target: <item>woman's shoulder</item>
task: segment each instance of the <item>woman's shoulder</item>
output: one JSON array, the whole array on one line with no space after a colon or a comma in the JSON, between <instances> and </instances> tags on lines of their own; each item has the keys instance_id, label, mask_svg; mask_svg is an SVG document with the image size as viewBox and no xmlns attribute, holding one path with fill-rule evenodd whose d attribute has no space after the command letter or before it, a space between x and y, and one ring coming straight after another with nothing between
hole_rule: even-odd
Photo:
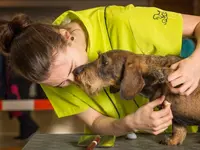
<instances>
[{"instance_id":1,"label":"woman's shoulder","mask_svg":"<svg viewBox=\"0 0 200 150\"><path fill-rule=\"evenodd\" d=\"M85 18L90 18L95 15L96 15L97 12L101 10L103 10L104 7L94 7L96 8L92 8L81 10L76 11L74 10L68 10L59 15L53 22L54 25L58 25L65 24L71 22L71 20L79 19L81 20Z\"/></svg>"}]
</instances>

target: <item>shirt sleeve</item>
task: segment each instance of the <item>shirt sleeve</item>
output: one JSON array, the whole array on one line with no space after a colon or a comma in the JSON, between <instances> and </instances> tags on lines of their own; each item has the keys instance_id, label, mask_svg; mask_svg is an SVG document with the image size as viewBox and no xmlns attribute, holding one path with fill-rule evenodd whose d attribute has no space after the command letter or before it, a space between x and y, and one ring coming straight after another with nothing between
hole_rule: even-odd
<instances>
[{"instance_id":1,"label":"shirt sleeve","mask_svg":"<svg viewBox=\"0 0 200 150\"><path fill-rule=\"evenodd\" d=\"M157 8L151 8L153 7L148 8L136 7L135 10L131 11L132 12L132 16L130 18L130 24L132 28L135 33L135 36L139 39L136 42L142 46L143 44L142 40L147 41L153 44L156 49L162 51L163 49L163 55L165 55L169 53L172 54L179 55L181 50L182 34L182 18L181 14L173 12L167 11L162 10ZM133 23L136 22L137 20L137 23ZM134 18L136 19L131 19Z\"/></svg>"},{"instance_id":2,"label":"shirt sleeve","mask_svg":"<svg viewBox=\"0 0 200 150\"><path fill-rule=\"evenodd\" d=\"M182 30L183 26L182 15L179 13L168 11L163 10L155 7L136 7L132 5L130 5L123 7L111 6L109 13L110 13L115 22L124 22L124 28L128 28L130 33L126 33L131 36L132 36L138 46L144 54L159 54L166 55L168 54L179 55L180 53L182 41Z\"/></svg>"}]
</instances>

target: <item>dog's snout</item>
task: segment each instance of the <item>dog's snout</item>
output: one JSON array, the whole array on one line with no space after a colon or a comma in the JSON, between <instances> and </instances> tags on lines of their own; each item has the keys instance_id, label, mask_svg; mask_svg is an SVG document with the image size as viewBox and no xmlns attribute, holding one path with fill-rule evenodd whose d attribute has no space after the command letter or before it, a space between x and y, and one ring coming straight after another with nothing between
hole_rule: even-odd
<instances>
[{"instance_id":1,"label":"dog's snout","mask_svg":"<svg viewBox=\"0 0 200 150\"><path fill-rule=\"evenodd\" d=\"M80 74L84 69L84 66L80 66L80 67L75 68L73 72L74 75L76 76Z\"/></svg>"}]
</instances>

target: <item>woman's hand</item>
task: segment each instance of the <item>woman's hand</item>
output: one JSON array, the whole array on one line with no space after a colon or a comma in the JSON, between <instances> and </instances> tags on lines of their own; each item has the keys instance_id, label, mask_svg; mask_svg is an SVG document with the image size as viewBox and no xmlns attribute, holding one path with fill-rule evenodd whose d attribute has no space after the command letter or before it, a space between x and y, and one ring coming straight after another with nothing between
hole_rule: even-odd
<instances>
[{"instance_id":1,"label":"woman's hand","mask_svg":"<svg viewBox=\"0 0 200 150\"><path fill-rule=\"evenodd\" d=\"M168 80L171 84L171 91L175 93L179 93L182 95L187 95L187 96L191 94L197 87L199 83L200 77L200 64L199 60L200 58L195 57L197 58L191 56L176 63L171 66L171 68L175 70L173 73L168 76Z\"/></svg>"},{"instance_id":2,"label":"woman's hand","mask_svg":"<svg viewBox=\"0 0 200 150\"><path fill-rule=\"evenodd\" d=\"M132 128L132 130L140 130L145 131L152 134L156 135L163 132L164 131L172 124L172 119L173 117L170 106L171 104L166 101L164 102L164 101L165 97L164 96L162 97L157 99L141 107L134 113L127 116L126 117L128 125L129 123L129 128ZM154 111L154 109L157 105L158 106L163 103L163 101L165 107L162 109L158 111Z\"/></svg>"}]
</instances>

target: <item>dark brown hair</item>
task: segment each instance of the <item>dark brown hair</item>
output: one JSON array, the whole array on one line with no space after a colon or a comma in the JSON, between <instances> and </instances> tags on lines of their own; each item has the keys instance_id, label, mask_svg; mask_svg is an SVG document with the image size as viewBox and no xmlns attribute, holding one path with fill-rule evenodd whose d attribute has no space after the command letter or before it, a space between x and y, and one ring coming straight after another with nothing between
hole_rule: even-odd
<instances>
[{"instance_id":1,"label":"dark brown hair","mask_svg":"<svg viewBox=\"0 0 200 150\"><path fill-rule=\"evenodd\" d=\"M18 14L10 21L0 20L0 48L1 52L9 58L11 67L18 73L27 79L34 82L39 82L43 81L48 78L49 74L48 75L54 56L53 58L56 49L61 48L66 45L66 41L58 32L59 27L57 26L50 25L38 23L34 23L30 20L28 16L24 14Z\"/></svg>"}]
</instances>

